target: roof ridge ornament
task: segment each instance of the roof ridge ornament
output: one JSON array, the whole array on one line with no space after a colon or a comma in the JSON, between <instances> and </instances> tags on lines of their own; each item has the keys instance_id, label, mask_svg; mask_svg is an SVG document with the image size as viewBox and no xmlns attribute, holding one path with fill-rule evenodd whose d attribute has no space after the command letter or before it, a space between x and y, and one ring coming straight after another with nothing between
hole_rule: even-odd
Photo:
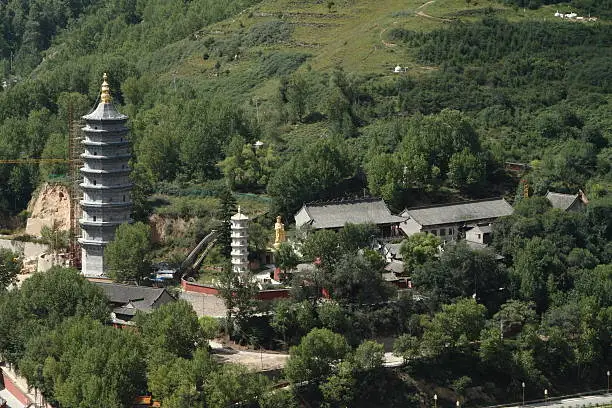
<instances>
[{"instance_id":1,"label":"roof ridge ornament","mask_svg":"<svg viewBox=\"0 0 612 408\"><path fill-rule=\"evenodd\" d=\"M111 102L110 88L108 82L107 83L108 77L107 73L103 73L103 82L101 88L101 102L105 104L107 104Z\"/></svg>"}]
</instances>

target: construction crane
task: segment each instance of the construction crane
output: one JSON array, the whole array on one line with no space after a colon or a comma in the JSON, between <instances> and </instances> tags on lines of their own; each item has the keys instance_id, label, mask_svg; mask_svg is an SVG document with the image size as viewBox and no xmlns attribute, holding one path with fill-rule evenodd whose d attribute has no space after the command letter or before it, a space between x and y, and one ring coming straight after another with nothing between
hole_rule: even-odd
<instances>
[{"instance_id":1,"label":"construction crane","mask_svg":"<svg viewBox=\"0 0 612 408\"><path fill-rule=\"evenodd\" d=\"M79 201L81 197L80 186L80 174L79 169L82 163L81 157L79 124L73 121L73 111L71 104L68 109L68 158L34 158L12 159L0 159L0 164L33 164L56 163L69 163L69 183L68 187L70 200L69 233L69 262L71 266L79 268L81 264L81 253L79 249L78 240L80 235L79 216Z\"/></svg>"},{"instance_id":2,"label":"construction crane","mask_svg":"<svg viewBox=\"0 0 612 408\"><path fill-rule=\"evenodd\" d=\"M68 163L72 160L68 159L51 159L31 158L27 158L23 159L1 159L0 164L30 164L51 163Z\"/></svg>"}]
</instances>

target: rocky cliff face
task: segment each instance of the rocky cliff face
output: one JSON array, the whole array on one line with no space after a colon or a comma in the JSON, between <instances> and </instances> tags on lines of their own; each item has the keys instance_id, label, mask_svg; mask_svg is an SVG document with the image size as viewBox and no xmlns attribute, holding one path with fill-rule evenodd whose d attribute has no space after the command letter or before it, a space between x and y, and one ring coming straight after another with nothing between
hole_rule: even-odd
<instances>
[{"instance_id":1,"label":"rocky cliff face","mask_svg":"<svg viewBox=\"0 0 612 408\"><path fill-rule=\"evenodd\" d=\"M68 188L65 185L45 183L41 187L37 195L29 203L27 210L30 214L26 226L26 234L38 237L40 237L42 227L47 226L51 227L54 223L62 230L68 230L70 226L70 201Z\"/></svg>"}]
</instances>

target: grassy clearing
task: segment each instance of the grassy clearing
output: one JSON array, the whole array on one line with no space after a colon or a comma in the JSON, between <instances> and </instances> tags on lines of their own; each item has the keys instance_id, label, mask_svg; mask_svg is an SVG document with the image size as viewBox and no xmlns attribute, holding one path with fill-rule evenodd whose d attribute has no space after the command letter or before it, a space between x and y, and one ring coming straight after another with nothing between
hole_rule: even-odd
<instances>
[{"instance_id":1,"label":"grassy clearing","mask_svg":"<svg viewBox=\"0 0 612 408\"><path fill-rule=\"evenodd\" d=\"M527 19L552 20L554 11L562 6L544 6L537 10L510 8L492 0L432 0L353 0L337 1L330 9L327 2L314 2L295 0L267 0L247 9L238 15L200 30L190 38L173 45L173 50L160 50L160 56L181 54L180 63L160 76L169 81L177 80L191 83L201 91L210 94L220 93L244 100L245 109L255 110L255 97L260 116L264 121L278 90L278 78L271 79L261 75L262 56L274 53L303 53L311 55L298 70L326 71L338 67L348 72L394 76L393 69L397 64L408 69L409 75L425 75L438 67L424 66L416 62L412 50L395 44L388 37L388 32L395 28L419 31L430 31L458 21L465 22L475 21L492 12L511 21L523 21ZM240 46L240 52L204 58L211 41L231 43L232 39L246 38L254 26L275 21L291 24L293 33L279 43Z\"/></svg>"}]
</instances>

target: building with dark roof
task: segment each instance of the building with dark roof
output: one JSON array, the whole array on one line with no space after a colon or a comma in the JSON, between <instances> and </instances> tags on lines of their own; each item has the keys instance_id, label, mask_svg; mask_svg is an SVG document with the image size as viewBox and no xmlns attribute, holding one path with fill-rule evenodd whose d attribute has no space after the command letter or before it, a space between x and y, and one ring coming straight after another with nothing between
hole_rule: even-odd
<instances>
[{"instance_id":1,"label":"building with dark roof","mask_svg":"<svg viewBox=\"0 0 612 408\"><path fill-rule=\"evenodd\" d=\"M399 224L406 219L399 216L393 215L383 200L371 198L321 203L315 203L305 204L295 216L296 225L298 229L311 229L316 230L327 229L338 230L348 223L357 224L363 224L368 223L376 225L380 228L382 236L392 236L400 234Z\"/></svg>"},{"instance_id":2,"label":"building with dark roof","mask_svg":"<svg viewBox=\"0 0 612 408\"><path fill-rule=\"evenodd\" d=\"M132 319L138 311L147 313L165 304L176 301L165 288L156 288L123 284L113 283L94 282L97 286L101 288L108 299L112 309L111 316L113 324L122 325L133 325Z\"/></svg>"},{"instance_id":3,"label":"building with dark roof","mask_svg":"<svg viewBox=\"0 0 612 408\"><path fill-rule=\"evenodd\" d=\"M575 194L567 194L551 192L547 192L546 197L549 201L553 208L559 209L563 211L579 211L583 210L588 202L588 200L584 194L580 189L579 192Z\"/></svg>"},{"instance_id":4,"label":"building with dark roof","mask_svg":"<svg viewBox=\"0 0 612 408\"><path fill-rule=\"evenodd\" d=\"M438 205L407 209L400 214L406 219L399 226L408 237L420 232L428 232L438 236L444 241L457 239L459 232L469 227L491 223L500 217L511 215L514 211L511 205L503 198L472 201L463 203Z\"/></svg>"}]
</instances>

